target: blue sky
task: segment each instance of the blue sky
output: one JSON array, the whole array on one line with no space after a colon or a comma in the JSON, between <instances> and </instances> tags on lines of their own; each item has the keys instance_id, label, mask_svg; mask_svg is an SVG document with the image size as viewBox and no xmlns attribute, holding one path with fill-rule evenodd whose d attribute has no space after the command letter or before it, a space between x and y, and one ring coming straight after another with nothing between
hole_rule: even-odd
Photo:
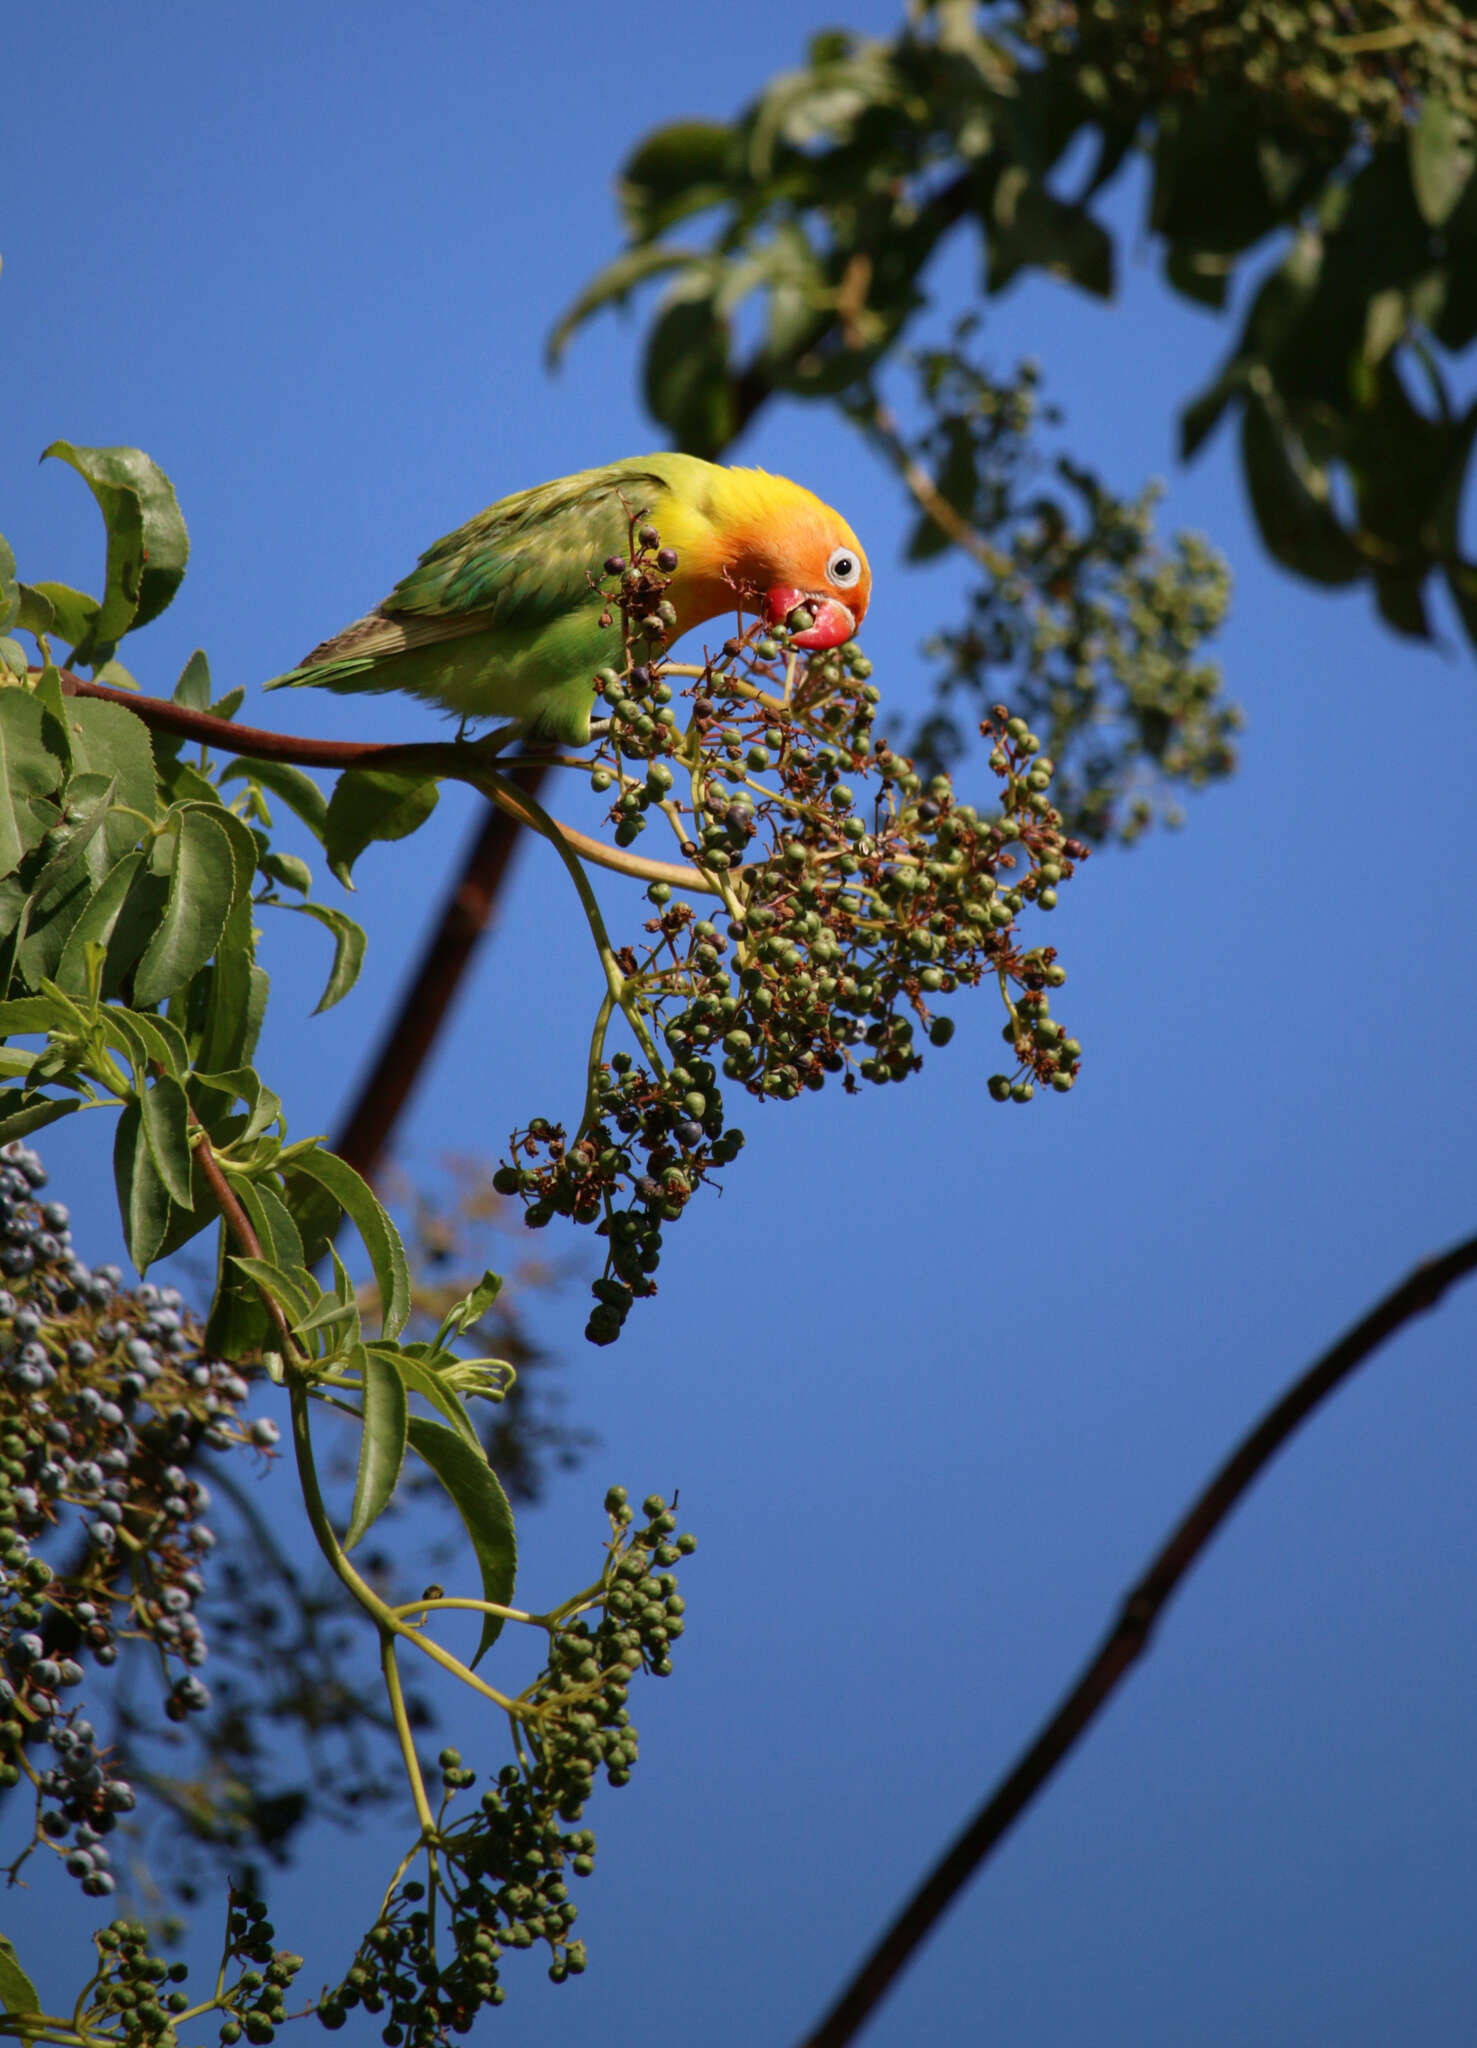
<instances>
[{"instance_id":1,"label":"blue sky","mask_svg":"<svg viewBox=\"0 0 1477 2048\"><path fill-rule=\"evenodd\" d=\"M638 1704L644 1754L633 1785L591 1808L602 1860L581 1901L591 1974L560 1992L515 1963L494 2028L506 2043L605 2041L613 2014L716 2048L799 2037L898 1900L1043 1716L1201 1477L1293 1372L1416 1260L1472 1228L1474 1001L1469 826L1477 769L1472 655L1394 643L1360 595L1319 595L1271 569L1257 550L1227 443L1176 469L1171 403L1198 386L1230 337L1223 324L1165 298L1124 199L1124 286L1111 309L1029 280L988 313L996 361L1039 355L1074 447L1124 490L1166 475L1165 525L1206 529L1233 561L1236 605L1219 650L1249 723L1238 777L1192 806L1186 831L1092 861L1054 919L1070 982L1057 1006L1087 1048L1079 1089L1021 1113L988 1101L998 1022L985 1003L958 1005L955 1042L904 1089L743 1114L749 1151L671 1238L661 1293L609 1353L582 1344L583 1289L540 1313L579 1418L603 1446L522 1528L523 1589L534 1603L584 1579L606 1483L672 1489L700 1538L677 1676ZM174 477L195 545L182 595L127 656L161 694L201 643L222 687L275 674L382 593L430 540L503 491L655 444L635 393L635 322L602 321L549 378L542 340L564 303L617 243L610 177L640 131L681 112L728 113L835 14L805 1L663 10L157 6L140 16L61 1L11 24L8 68L36 109L26 149L10 151L0 252L0 522L28 575L96 583L99 528L76 477L35 457L51 438L145 446ZM1465 2039L1473 2002L1468 1922L1477 1833L1470 1750L1475 1295L1408 1330L1310 1430L1234 1519L1100 1725L950 1919L869 2033L879 2047L981 2036L1022 2046ZM404 1127L402 1159L417 1172L573 1103L596 990L557 862L532 846ZM325 964L314 933L268 932L275 1006L261 1061L297 1132L332 1129L474 813L452 792L418 840L365 857L358 905L372 948L353 1001L305 1029ZM889 699L918 701L918 638L947 611L948 589L897 564L908 514L871 458L822 413L770 412L736 452L803 478L848 513L878 573L866 641ZM330 1840L282 1885L275 1917L327 1976L372 1912L392 1830ZM251 697L245 716L306 732L400 738L426 731L413 705ZM41 1884L2 1908L25 1961L61 1993L85 1923ZM117 1242L106 1161L69 1125L44 1148L95 1258ZM762 1266L779 1288L737 1310L733 1283ZM848 22L886 32L894 10L859 0Z\"/></svg>"}]
</instances>

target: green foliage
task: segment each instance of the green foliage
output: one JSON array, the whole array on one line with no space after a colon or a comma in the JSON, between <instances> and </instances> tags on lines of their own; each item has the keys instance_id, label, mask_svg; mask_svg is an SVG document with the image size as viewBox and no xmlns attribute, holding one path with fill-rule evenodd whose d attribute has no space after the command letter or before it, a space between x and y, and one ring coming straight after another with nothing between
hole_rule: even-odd
<instances>
[{"instance_id":1,"label":"green foliage","mask_svg":"<svg viewBox=\"0 0 1477 2048\"><path fill-rule=\"evenodd\" d=\"M1226 368L1183 413L1183 449L1193 454L1226 411L1242 414L1241 458L1258 527L1274 559L1318 584L1366 583L1395 631L1428 638L1427 587L1439 575L1477 645L1477 568L1463 552L1458 519L1477 415L1454 402L1448 358L1477 339L1477 55L1468 10L1452 0L1385 0L1361 10L1269 0L1168 9L1139 0L1075 7L1058 0L924 0L890 41L830 30L814 38L802 68L777 75L732 122L681 122L650 133L626 161L619 191L628 247L587 286L551 338L556 359L577 326L655 276L668 281L648 331L644 387L649 410L686 448L712 456L774 395L838 402L886 454L928 518L928 495L900 455L881 394L908 328L932 302L927 266L959 229L983 240L985 296L1035 267L1101 296L1113 289L1114 247L1094 204L1131 158L1147 155L1153 180L1148 224L1172 288L1210 309L1225 306L1237 268L1266 253L1267 265ZM976 682L982 663L1025 671L1030 716L1056 757L1076 761L1061 802L1074 830L1137 832L1153 809L1229 770L1235 717L1194 648L1224 607L1223 576L1198 540L1156 554L1145 527L1146 497L1120 502L1062 472L1087 514L1051 566L1060 589L1045 606L1031 563L990 566L964 625L941 635L943 695ZM918 394L921 482L935 484L978 540L999 545L987 505L1024 465L1010 438L974 439L969 478L953 376ZM1106 616L1117 653L1052 657L1048 684L1031 648L1044 614L1069 649L1073 614ZM914 538L913 559L953 546L980 558L970 533L929 526ZM1127 575L1096 515L1115 507L1135 561ZM956 734L946 709L923 730L932 751L952 749ZM1062 165L1087 140L1091 167L1066 189Z\"/></svg>"},{"instance_id":2,"label":"green foliage","mask_svg":"<svg viewBox=\"0 0 1477 2048\"><path fill-rule=\"evenodd\" d=\"M987 813L957 800L946 775L925 781L876 729L880 695L859 645L801 656L808 614L742 631L700 669L666 660L674 554L639 520L596 580L622 623L624 662L596 679L606 713L585 772L610 797L614 845L575 844L475 741L416 749L414 771L351 767L329 795L281 763L182 758L178 707L230 720L239 698L213 704L207 659L192 654L169 705L101 696L52 661L47 636L65 618L104 677L120 638L157 612L184 568L183 527L166 482L145 456L58 447L89 481L108 530L103 598L42 586L28 613L8 550L0 558L0 598L41 656L0 681L0 1278L0 1485L1 1791L30 1776L41 1794L25 1858L49 1846L94 1899L115 1889L104 1838L138 1799L120 1763L149 1749L136 1710L108 1756L64 1694L119 1656L117 1609L163 1655L166 1721L213 1720L198 1607L215 1545L194 1463L203 1449L272 1452L277 1425L242 1413L256 1379L284 1388L303 1511L347 1611L379 1651L384 1707L416 1816L416 1832L349 1971L315 2008L330 2028L360 2004L405 2041L439 2044L501 1998L500 1957L544 1941L556 1983L585 1968L564 1876L590 1873L595 1839L580 1823L597 1776L626 1785L637 1755L628 1691L638 1674L668 1675L684 1611L673 1568L695 1546L657 1495L638 1519L619 1488L606 1498L610 1537L595 1580L545 1615L518 1610L515 1517L469 1404L507 1402L517 1369L484 1345L504 1312L496 1273L428 1296L389 1210L362 1176L314 1137L290 1136L284 1102L253 1063L269 993L258 913L286 907L326 927L335 953L320 1011L350 994L365 934L341 909L315 901L309 863L273 842L275 801L302 823L343 880L363 846L412 834L452 774L516 809L562 859L593 942L598 976L578 1127L532 1119L494 1185L539 1225L559 1214L596 1226L608 1244L587 1335L611 1343L636 1298L653 1295L663 1229L743 1146L727 1120L722 1082L760 1101L788 1101L836 1076L848 1092L907 1079L953 1030L936 1006L976 984L1000 991L1014 1063L1002 1099L1073 1088L1082 1051L1049 1013L1065 974L1050 947L1023 948L1018 920L1051 910L1083 853L1050 800L1054 766L1025 720L993 704L982 724L998 798ZM274 1949L259 1906L233 1898L223 1976L200 2005L171 1990L133 1922L104 1927L78 2022L38 2013L29 2033L64 2042L167 2041L183 2019L218 2014L222 2041L270 2039L299 1959ZM176 1294L83 1265L24 1134L81 1109L111 1111L117 1211L138 1272L213 1231L214 1295L198 1323ZM422 1658L497 1710L513 1750L471 1813L452 1810L477 1773L443 1750L441 1802L432 1804L401 1665ZM311 1807L301 1788L187 1778L142 1768L149 1798L204 1842L278 1849ZM476 1590L397 1592L370 1542L415 1484L433 1487L459 1522ZM580 849L649 883L644 930L617 946L584 871ZM348 1501L331 1505L314 1438L326 1423L358 1434ZM524 1629L546 1653L519 1690L482 1675ZM660 820L688 867L656 865L628 849ZM475 1653L464 1663L434 1631L462 1612L480 1621ZM56 1572L35 1551L80 1517L80 1557ZM313 1698L355 1695L309 1638ZM351 1224L373 1277L356 1286L335 1242ZM0 1997L32 1997L18 1963L0 1954ZM712 902L711 918L673 896L667 873ZM241 1750L221 1716L212 1760ZM238 1611L252 1580L226 1558Z\"/></svg>"}]
</instances>

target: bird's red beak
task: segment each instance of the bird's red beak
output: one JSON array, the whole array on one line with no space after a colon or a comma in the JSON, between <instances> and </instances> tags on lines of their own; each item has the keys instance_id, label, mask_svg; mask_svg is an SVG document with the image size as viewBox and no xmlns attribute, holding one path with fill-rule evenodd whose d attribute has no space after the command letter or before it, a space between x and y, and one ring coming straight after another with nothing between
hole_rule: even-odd
<instances>
[{"instance_id":1,"label":"bird's red beak","mask_svg":"<svg viewBox=\"0 0 1477 2048\"><path fill-rule=\"evenodd\" d=\"M853 637L856 630L856 619L846 606L831 598L815 598L800 590L784 586L775 586L766 593L766 617L770 625L781 625L793 610L802 605L811 612L814 622L809 629L794 636L792 644L806 650L822 650L836 647Z\"/></svg>"}]
</instances>

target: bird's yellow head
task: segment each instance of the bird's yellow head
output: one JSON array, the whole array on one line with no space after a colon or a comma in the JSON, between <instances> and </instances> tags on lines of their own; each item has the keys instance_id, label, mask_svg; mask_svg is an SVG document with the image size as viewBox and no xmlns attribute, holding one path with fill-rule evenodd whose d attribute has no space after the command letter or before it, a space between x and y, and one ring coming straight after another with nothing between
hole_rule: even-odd
<instances>
[{"instance_id":1,"label":"bird's yellow head","mask_svg":"<svg viewBox=\"0 0 1477 2048\"><path fill-rule=\"evenodd\" d=\"M672 593L682 630L739 605L744 594L757 593L768 623L779 624L800 604L812 612L813 626L794 637L796 646L814 650L834 647L855 636L868 610L872 578L867 559L847 521L804 487L761 470L712 467L704 504L679 522L687 531L675 531L668 512L659 523L678 550L680 566Z\"/></svg>"}]
</instances>

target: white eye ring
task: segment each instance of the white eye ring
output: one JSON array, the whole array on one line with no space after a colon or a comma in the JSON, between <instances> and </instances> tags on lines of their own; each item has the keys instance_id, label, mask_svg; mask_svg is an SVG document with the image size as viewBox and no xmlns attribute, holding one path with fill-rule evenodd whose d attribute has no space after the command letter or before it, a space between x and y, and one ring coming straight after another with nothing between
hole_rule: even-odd
<instances>
[{"instance_id":1,"label":"white eye ring","mask_svg":"<svg viewBox=\"0 0 1477 2048\"><path fill-rule=\"evenodd\" d=\"M834 586L844 589L852 588L859 582L861 574L861 562L855 549L842 546L833 551L828 561L826 570L827 578Z\"/></svg>"}]
</instances>

